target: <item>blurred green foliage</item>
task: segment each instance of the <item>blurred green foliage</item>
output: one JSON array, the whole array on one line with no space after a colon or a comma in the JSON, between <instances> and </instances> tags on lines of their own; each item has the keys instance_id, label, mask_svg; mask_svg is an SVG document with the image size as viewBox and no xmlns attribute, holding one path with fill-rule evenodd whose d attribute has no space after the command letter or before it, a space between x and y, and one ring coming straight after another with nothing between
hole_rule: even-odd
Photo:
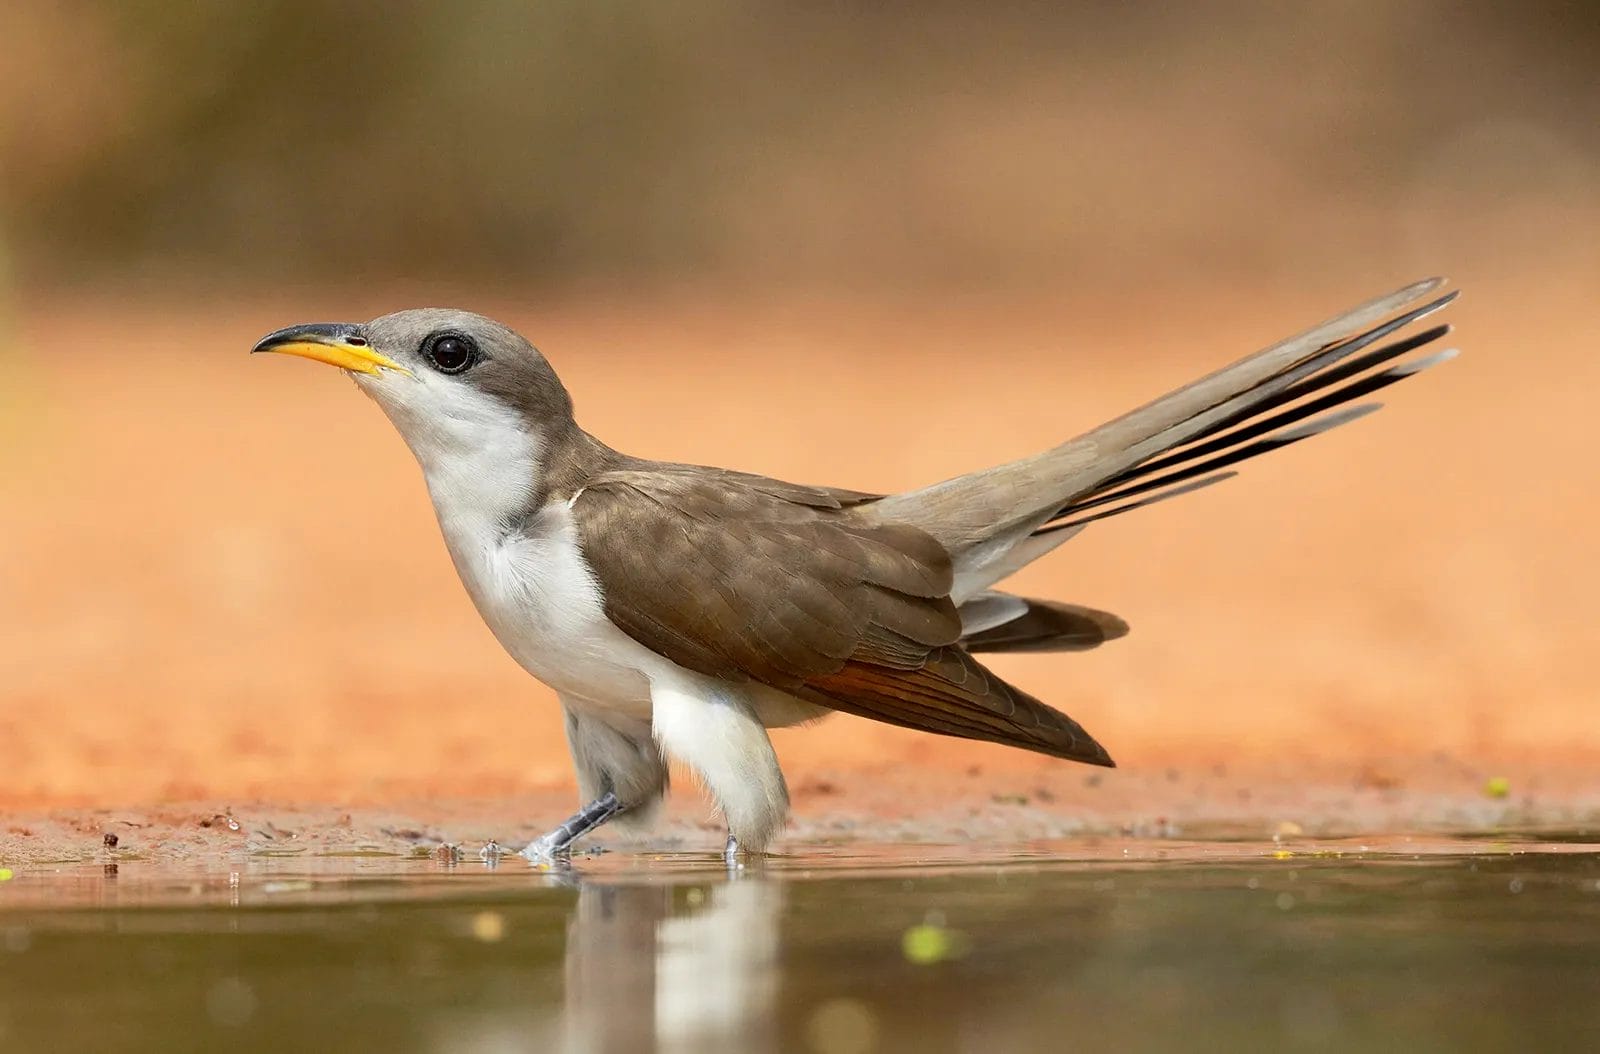
<instances>
[{"instance_id":1,"label":"blurred green foliage","mask_svg":"<svg viewBox=\"0 0 1600 1054\"><path fill-rule=\"evenodd\" d=\"M1264 231L1263 204L1317 199L1401 209L1438 143L1486 118L1554 128L1564 156L1596 157L1600 94L1592 91L1593 10L1583 5L1375 5L736 4L727 0L392 3L190 0L26 1L5 13L9 76L0 89L0 219L13 230L28 275L82 283L108 273L205 273L252 278L500 276L534 280L617 274L667 278L712 270L759 275L980 280L1096 268L1143 269L1185 244L1193 256L1250 251L1264 237L1325 243L1346 227L1287 209Z\"/></svg>"}]
</instances>

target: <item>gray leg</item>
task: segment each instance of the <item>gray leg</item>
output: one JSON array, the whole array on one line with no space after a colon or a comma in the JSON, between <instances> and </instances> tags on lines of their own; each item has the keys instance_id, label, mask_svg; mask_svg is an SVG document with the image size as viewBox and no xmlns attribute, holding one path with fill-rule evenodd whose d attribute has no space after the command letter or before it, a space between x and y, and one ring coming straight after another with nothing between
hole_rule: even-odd
<instances>
[{"instance_id":1,"label":"gray leg","mask_svg":"<svg viewBox=\"0 0 1600 1054\"><path fill-rule=\"evenodd\" d=\"M667 786L668 768L653 738L648 720L633 722L617 715L596 711L582 700L565 694L560 697L565 713L566 732L577 776L580 802L597 802L611 791L626 808L616 819L616 825L636 830L646 830Z\"/></svg>"},{"instance_id":2,"label":"gray leg","mask_svg":"<svg viewBox=\"0 0 1600 1054\"><path fill-rule=\"evenodd\" d=\"M740 846L736 837L730 832L727 837L723 854L725 865L730 870L735 870L741 867L740 856Z\"/></svg>"},{"instance_id":3,"label":"gray leg","mask_svg":"<svg viewBox=\"0 0 1600 1054\"><path fill-rule=\"evenodd\" d=\"M587 805L556 828L530 843L522 852L523 857L539 862L547 862L570 854L573 842L622 812L625 808L614 793L608 791L599 798Z\"/></svg>"}]
</instances>

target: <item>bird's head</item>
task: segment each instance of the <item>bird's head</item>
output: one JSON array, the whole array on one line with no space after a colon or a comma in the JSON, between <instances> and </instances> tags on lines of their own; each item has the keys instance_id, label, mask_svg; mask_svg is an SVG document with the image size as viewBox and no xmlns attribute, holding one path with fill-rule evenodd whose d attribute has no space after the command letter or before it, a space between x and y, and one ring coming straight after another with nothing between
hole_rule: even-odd
<instances>
[{"instance_id":1,"label":"bird's head","mask_svg":"<svg viewBox=\"0 0 1600 1054\"><path fill-rule=\"evenodd\" d=\"M431 308L400 311L363 323L311 323L280 329L259 341L252 351L297 355L344 369L381 407L419 457L479 449L509 432L542 438L571 423L572 403L566 390L542 354L514 330L487 317L460 310Z\"/></svg>"}]
</instances>

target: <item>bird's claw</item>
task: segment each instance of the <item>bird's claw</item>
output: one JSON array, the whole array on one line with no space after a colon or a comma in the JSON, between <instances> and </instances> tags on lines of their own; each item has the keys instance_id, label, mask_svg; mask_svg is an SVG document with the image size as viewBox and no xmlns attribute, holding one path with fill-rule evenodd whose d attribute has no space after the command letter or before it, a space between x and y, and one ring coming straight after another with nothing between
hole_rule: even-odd
<instances>
[{"instance_id":1,"label":"bird's claw","mask_svg":"<svg viewBox=\"0 0 1600 1054\"><path fill-rule=\"evenodd\" d=\"M524 847L519 855L536 864L547 867L570 861L571 853L571 845L545 835L537 838Z\"/></svg>"}]
</instances>

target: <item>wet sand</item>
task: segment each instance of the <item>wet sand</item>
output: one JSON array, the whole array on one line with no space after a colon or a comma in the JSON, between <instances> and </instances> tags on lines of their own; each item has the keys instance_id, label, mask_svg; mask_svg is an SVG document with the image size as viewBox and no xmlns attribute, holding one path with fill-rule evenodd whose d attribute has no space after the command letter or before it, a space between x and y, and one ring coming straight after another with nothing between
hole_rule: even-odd
<instances>
[{"instance_id":1,"label":"wet sand","mask_svg":"<svg viewBox=\"0 0 1600 1054\"><path fill-rule=\"evenodd\" d=\"M572 790L553 699L501 653L455 581L413 463L381 414L330 369L243 354L260 333L296 320L369 316L419 298L393 291L382 296L237 298L194 309L152 302L27 297L0 391L0 855L65 853L124 815L168 826L171 842L220 837L198 820L231 810L337 836L342 815L375 831L390 824L509 839L565 810ZM797 800L799 832L843 818L884 833L955 832L974 812L999 830L1024 808L1042 834L1176 818L1212 822L1442 826L1512 808L1537 823L1590 816L1600 792L1593 602L1600 589L1589 530L1600 489L1589 405L1600 378L1582 283L1473 288L1452 315L1466 356L1389 392L1386 412L1256 463L1227 485L1097 527L1013 581L1018 590L1103 606L1128 618L1134 633L1092 654L997 659L1003 674L1083 721L1123 766L1104 774L998 748L920 736L846 717L776 736ZM623 450L869 489L903 488L1046 447L1377 290L1344 284L1264 291L1261 305L1211 288L893 303L797 296L718 305L704 297L470 301L532 333L574 391L583 425ZM682 779L670 832L699 832L710 812ZM1509 779L1509 799L1488 796L1492 776Z\"/></svg>"}]
</instances>

